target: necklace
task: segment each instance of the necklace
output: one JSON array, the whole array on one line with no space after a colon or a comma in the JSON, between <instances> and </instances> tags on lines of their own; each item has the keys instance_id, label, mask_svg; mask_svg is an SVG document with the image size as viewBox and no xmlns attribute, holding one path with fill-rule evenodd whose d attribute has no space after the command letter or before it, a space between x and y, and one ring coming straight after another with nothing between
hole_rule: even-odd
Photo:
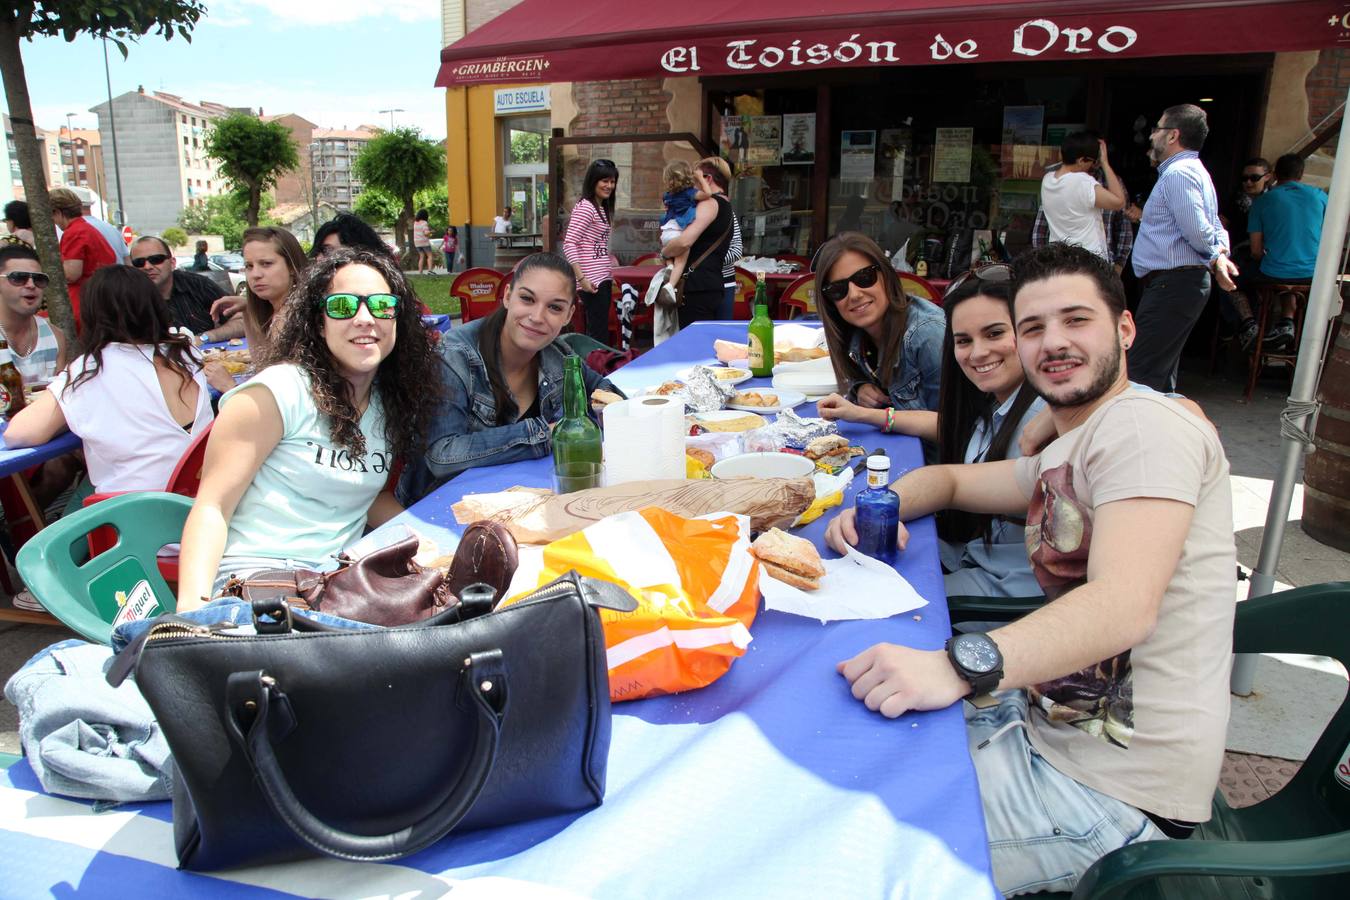
<instances>
[{"instance_id":1,"label":"necklace","mask_svg":"<svg viewBox=\"0 0 1350 900\"><path fill-rule=\"evenodd\" d=\"M35 322L29 321L32 326L31 339L26 350L19 349L17 335L12 339L8 334L6 329L0 326L0 337L4 338L8 344L12 352L19 357L25 357L35 350L38 336L38 330Z\"/></svg>"}]
</instances>

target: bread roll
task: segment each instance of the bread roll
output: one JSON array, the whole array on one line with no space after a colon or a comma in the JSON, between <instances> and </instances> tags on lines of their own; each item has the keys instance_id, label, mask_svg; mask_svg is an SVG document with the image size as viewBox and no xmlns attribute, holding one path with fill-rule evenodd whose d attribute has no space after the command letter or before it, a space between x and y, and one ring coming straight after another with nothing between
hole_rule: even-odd
<instances>
[{"instance_id":1,"label":"bread roll","mask_svg":"<svg viewBox=\"0 0 1350 900\"><path fill-rule=\"evenodd\" d=\"M775 578L805 590L815 590L818 586L818 580L826 574L823 564L815 547L810 541L789 534L777 528L772 528L759 536L751 546L752 555L774 568L767 569Z\"/></svg>"}]
</instances>

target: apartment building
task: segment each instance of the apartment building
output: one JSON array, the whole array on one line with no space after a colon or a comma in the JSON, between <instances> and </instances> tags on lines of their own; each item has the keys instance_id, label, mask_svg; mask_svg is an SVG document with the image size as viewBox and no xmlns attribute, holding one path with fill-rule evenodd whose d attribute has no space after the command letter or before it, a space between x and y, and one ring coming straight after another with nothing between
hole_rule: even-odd
<instances>
[{"instance_id":1,"label":"apartment building","mask_svg":"<svg viewBox=\"0 0 1350 900\"><path fill-rule=\"evenodd\" d=\"M48 132L49 138L54 137L58 146L58 154L60 165L60 183L66 186L88 188L101 196L106 196L106 187L100 131L92 129L70 129L63 127L57 132Z\"/></svg>"},{"instance_id":2,"label":"apartment building","mask_svg":"<svg viewBox=\"0 0 1350 900\"><path fill-rule=\"evenodd\" d=\"M213 122L235 110L224 105L205 101L194 103L162 91L146 92L142 87L113 98L111 113L116 117L117 148L106 147L106 170L114 171L120 155L120 179L125 198L119 197L117 179L109 179L106 189L126 217L126 221L141 232L157 232L176 224L182 209L205 204L206 198L228 192L216 164L205 156L205 144ZM111 128L109 105L106 101L89 110L98 115L101 133Z\"/></svg>"},{"instance_id":3,"label":"apartment building","mask_svg":"<svg viewBox=\"0 0 1350 900\"><path fill-rule=\"evenodd\" d=\"M380 129L365 124L353 129L317 129L313 131L308 153L315 190L321 202L327 203L341 211L350 211L364 186L352 171L353 163L368 143L380 134Z\"/></svg>"}]
</instances>

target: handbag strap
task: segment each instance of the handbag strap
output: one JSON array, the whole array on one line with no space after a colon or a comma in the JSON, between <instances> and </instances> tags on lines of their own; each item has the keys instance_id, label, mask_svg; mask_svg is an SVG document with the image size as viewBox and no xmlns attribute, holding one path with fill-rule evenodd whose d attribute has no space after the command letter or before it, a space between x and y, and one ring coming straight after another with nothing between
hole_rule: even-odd
<instances>
[{"instance_id":1,"label":"handbag strap","mask_svg":"<svg viewBox=\"0 0 1350 900\"><path fill-rule=\"evenodd\" d=\"M695 269L704 262L713 251L729 238L733 230L733 226L730 220L727 229L692 263L686 266L685 270L681 273L681 280L687 277L689 273ZM724 198L722 202L726 202L730 206L730 202ZM735 216L734 211L730 211L730 215Z\"/></svg>"},{"instance_id":2,"label":"handbag strap","mask_svg":"<svg viewBox=\"0 0 1350 900\"><path fill-rule=\"evenodd\" d=\"M233 673L228 679L226 719L247 760L272 811L305 845L330 856L353 861L378 862L403 857L430 846L450 832L476 802L492 771L507 700L506 673L500 649L471 654L466 661L459 695L468 697L476 719L474 742L461 779L436 808L417 822L383 835L359 835L340 830L320 820L295 796L275 754L273 743L297 726L289 702L276 680L259 671Z\"/></svg>"}]
</instances>

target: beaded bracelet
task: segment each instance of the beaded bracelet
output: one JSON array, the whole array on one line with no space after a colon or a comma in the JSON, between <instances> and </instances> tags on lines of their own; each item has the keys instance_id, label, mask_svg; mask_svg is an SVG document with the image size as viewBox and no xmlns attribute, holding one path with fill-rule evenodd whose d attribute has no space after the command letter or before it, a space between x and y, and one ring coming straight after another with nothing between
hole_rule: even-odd
<instances>
[{"instance_id":1,"label":"beaded bracelet","mask_svg":"<svg viewBox=\"0 0 1350 900\"><path fill-rule=\"evenodd\" d=\"M888 433L892 431L893 425L893 420L895 409L888 407L886 411L886 421L884 430Z\"/></svg>"}]
</instances>

